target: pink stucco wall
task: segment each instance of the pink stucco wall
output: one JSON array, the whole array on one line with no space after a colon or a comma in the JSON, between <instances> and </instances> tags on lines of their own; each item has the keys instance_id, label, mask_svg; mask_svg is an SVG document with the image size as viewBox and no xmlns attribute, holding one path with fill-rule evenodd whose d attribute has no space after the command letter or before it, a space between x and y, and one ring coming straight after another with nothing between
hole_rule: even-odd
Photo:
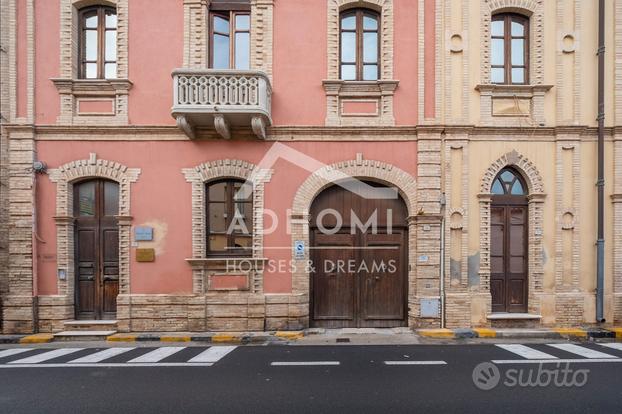
<instances>
[{"instance_id":1,"label":"pink stucco wall","mask_svg":"<svg viewBox=\"0 0 622 414\"><path fill-rule=\"evenodd\" d=\"M191 254L191 187L182 174L181 169L212 160L237 157L255 163L259 162L272 143L240 141L182 142L178 141L160 142L149 141L135 142L39 141L37 147L39 156L51 169L73 160L86 159L92 151L101 159L114 160L129 167L142 169L139 180L131 186L131 213L134 225L157 222L168 230L158 246L161 250L154 263L136 263L132 247L131 275L131 289L133 293L192 293L191 269L185 261ZM294 142L286 145L328 164L354 158L359 151L367 159L375 159L390 163L416 176L416 142ZM276 232L265 236L265 256L273 260L291 258L291 250L274 249L291 245L291 236L287 234L285 224L286 210L292 206L294 196L301 183L310 175L308 171L281 159L273 167L275 171L270 182L265 186L265 207L274 210L279 218L279 225ZM53 218L56 214L56 185L45 176L38 176L37 180L39 236L38 249L39 288L41 294L56 294L56 230ZM291 275L288 270L265 273L264 290L270 293L291 291ZM270 220L266 217L266 227Z\"/></svg>"},{"instance_id":2,"label":"pink stucco wall","mask_svg":"<svg viewBox=\"0 0 622 414\"><path fill-rule=\"evenodd\" d=\"M327 100L321 82L327 77L327 9L325 0L287 0L274 6L273 89L272 116L275 125L324 125ZM170 115L172 100L172 70L183 66L183 3L178 1L132 0L129 4L129 78L133 83L129 98L129 118L132 125L173 125L174 121ZM394 100L395 119L398 125L413 125L417 123L418 91L418 2L399 0L394 2L394 78L400 81ZM36 1L35 13L36 25L36 119L38 124L54 124L59 114L59 96L50 79L60 75L60 11L59 0ZM435 51L435 0L425 0L425 115L434 115ZM18 114L26 115L26 21L25 0L19 0L17 4L18 32Z\"/></svg>"}]
</instances>

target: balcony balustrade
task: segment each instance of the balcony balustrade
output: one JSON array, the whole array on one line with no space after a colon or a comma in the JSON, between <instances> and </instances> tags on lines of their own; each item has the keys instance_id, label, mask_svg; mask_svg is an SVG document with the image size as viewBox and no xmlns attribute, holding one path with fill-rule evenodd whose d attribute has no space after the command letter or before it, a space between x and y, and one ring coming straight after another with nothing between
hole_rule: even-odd
<instances>
[{"instance_id":1,"label":"balcony balustrade","mask_svg":"<svg viewBox=\"0 0 622 414\"><path fill-rule=\"evenodd\" d=\"M267 126L271 125L271 86L267 75L261 71L249 70L180 69L176 69L172 74L174 81L172 116L176 119L178 127L191 139L197 138L197 128L206 127L213 127L224 139L230 139L232 128L250 128L258 138L265 139Z\"/></svg>"}]
</instances>

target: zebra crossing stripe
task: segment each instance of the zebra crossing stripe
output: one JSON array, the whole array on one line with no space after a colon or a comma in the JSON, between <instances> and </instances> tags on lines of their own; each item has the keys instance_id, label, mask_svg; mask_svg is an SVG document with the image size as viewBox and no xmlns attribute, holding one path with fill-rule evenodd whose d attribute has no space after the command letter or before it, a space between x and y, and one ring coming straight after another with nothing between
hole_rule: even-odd
<instances>
[{"instance_id":1,"label":"zebra crossing stripe","mask_svg":"<svg viewBox=\"0 0 622 414\"><path fill-rule=\"evenodd\" d=\"M394 366L403 365L444 365L448 364L444 361L438 360L439 361L429 360L422 360L420 361L384 361L385 366L386 365L396 365Z\"/></svg>"},{"instance_id":2,"label":"zebra crossing stripe","mask_svg":"<svg viewBox=\"0 0 622 414\"><path fill-rule=\"evenodd\" d=\"M138 357L127 362L132 363L153 363L158 362L186 348L187 347L161 347Z\"/></svg>"},{"instance_id":3,"label":"zebra crossing stripe","mask_svg":"<svg viewBox=\"0 0 622 414\"><path fill-rule=\"evenodd\" d=\"M16 355L27 351L31 351L33 349L31 348L14 348L12 349L8 349L0 351L0 358Z\"/></svg>"},{"instance_id":4,"label":"zebra crossing stripe","mask_svg":"<svg viewBox=\"0 0 622 414\"><path fill-rule=\"evenodd\" d=\"M615 356L580 346L572 344L560 343L562 344L546 344L551 347L552 347L571 353L590 359L594 359L617 358Z\"/></svg>"},{"instance_id":5,"label":"zebra crossing stripe","mask_svg":"<svg viewBox=\"0 0 622 414\"><path fill-rule=\"evenodd\" d=\"M622 343L599 343L599 345L613 349L617 350L622 351Z\"/></svg>"},{"instance_id":6,"label":"zebra crossing stripe","mask_svg":"<svg viewBox=\"0 0 622 414\"><path fill-rule=\"evenodd\" d=\"M83 348L62 348L39 354L29 357L8 362L8 364L35 364L46 361L63 356L83 350Z\"/></svg>"},{"instance_id":7,"label":"zebra crossing stripe","mask_svg":"<svg viewBox=\"0 0 622 414\"><path fill-rule=\"evenodd\" d=\"M518 355L526 359L532 360L553 359L557 359L557 357L523 345L517 344L494 344L498 347Z\"/></svg>"},{"instance_id":8,"label":"zebra crossing stripe","mask_svg":"<svg viewBox=\"0 0 622 414\"><path fill-rule=\"evenodd\" d=\"M135 347L124 347L122 348L110 348L73 360L67 362L71 364L80 363L97 363L102 361L135 349Z\"/></svg>"},{"instance_id":9,"label":"zebra crossing stripe","mask_svg":"<svg viewBox=\"0 0 622 414\"><path fill-rule=\"evenodd\" d=\"M238 347L234 346L213 346L202 352L196 356L190 359L188 362L193 363L215 363L231 352Z\"/></svg>"}]
</instances>

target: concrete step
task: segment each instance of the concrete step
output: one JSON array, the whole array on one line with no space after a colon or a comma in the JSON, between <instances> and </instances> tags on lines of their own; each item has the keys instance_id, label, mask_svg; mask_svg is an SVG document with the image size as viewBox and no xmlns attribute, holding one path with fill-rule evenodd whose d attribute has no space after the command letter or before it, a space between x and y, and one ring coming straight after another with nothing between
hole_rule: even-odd
<instances>
[{"instance_id":1,"label":"concrete step","mask_svg":"<svg viewBox=\"0 0 622 414\"><path fill-rule=\"evenodd\" d=\"M92 331L117 330L117 320L73 320L64 322L65 331Z\"/></svg>"},{"instance_id":2,"label":"concrete step","mask_svg":"<svg viewBox=\"0 0 622 414\"><path fill-rule=\"evenodd\" d=\"M106 340L107 337L116 333L116 330L77 330L73 331L67 331L59 332L54 334L54 341L99 341Z\"/></svg>"}]
</instances>

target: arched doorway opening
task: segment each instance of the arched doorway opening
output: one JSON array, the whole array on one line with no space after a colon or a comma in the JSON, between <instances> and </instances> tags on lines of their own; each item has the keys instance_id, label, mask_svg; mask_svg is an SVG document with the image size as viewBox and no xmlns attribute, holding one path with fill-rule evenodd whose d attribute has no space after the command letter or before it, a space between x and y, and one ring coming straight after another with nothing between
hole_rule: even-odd
<instances>
[{"instance_id":1,"label":"arched doorway opening","mask_svg":"<svg viewBox=\"0 0 622 414\"><path fill-rule=\"evenodd\" d=\"M351 179L348 184L332 185L321 192L313 201L310 211L311 270L310 275L310 326L331 328L354 327L390 327L405 326L407 321L408 242L407 206L399 194L393 199L377 199L368 196L367 189L386 186L373 182L362 182Z\"/></svg>"},{"instance_id":2,"label":"arched doorway opening","mask_svg":"<svg viewBox=\"0 0 622 414\"><path fill-rule=\"evenodd\" d=\"M73 212L75 223L74 241L75 245L75 319L114 319L116 315L116 304L119 291L119 230L117 217L119 213L119 183L110 180L100 179L90 179L73 184Z\"/></svg>"},{"instance_id":3,"label":"arched doorway opening","mask_svg":"<svg viewBox=\"0 0 622 414\"><path fill-rule=\"evenodd\" d=\"M491 245L490 249L491 269L491 278L490 287L492 299L492 312L524 313L528 310L528 209L527 186L523 178L515 169L509 167L501 170L493 181L491 192L492 198L490 222L491 226Z\"/></svg>"}]
</instances>

